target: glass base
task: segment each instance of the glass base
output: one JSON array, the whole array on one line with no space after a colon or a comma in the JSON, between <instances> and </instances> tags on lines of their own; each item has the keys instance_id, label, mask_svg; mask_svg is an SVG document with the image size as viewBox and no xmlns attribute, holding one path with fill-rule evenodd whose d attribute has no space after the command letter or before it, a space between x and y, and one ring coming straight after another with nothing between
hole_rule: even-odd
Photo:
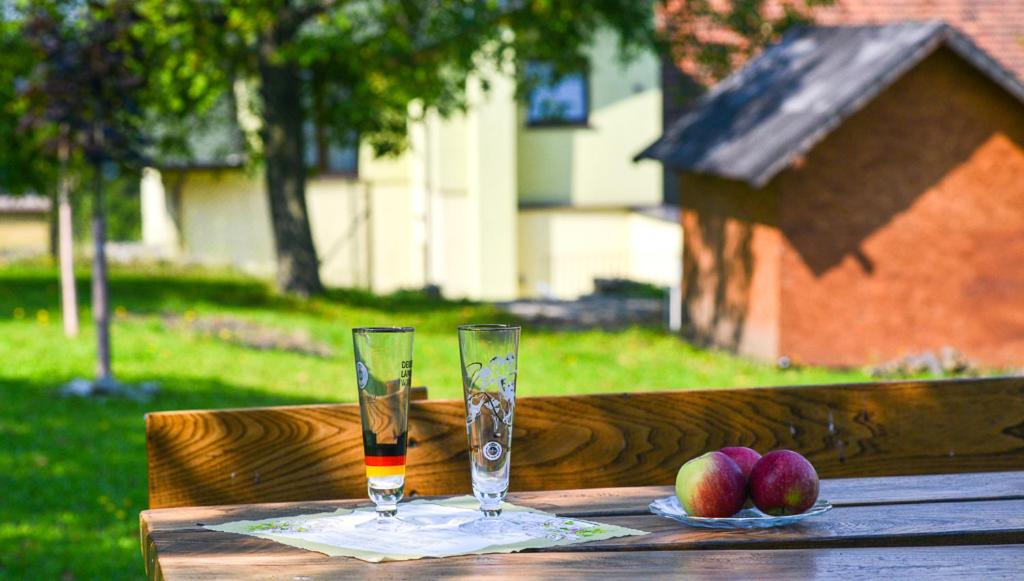
<instances>
[{"instance_id":1,"label":"glass base","mask_svg":"<svg viewBox=\"0 0 1024 581\"><path fill-rule=\"evenodd\" d=\"M521 528L514 525L501 515L501 509L496 510L487 510L483 511L480 517L474 520L464 523L459 526L459 530L466 533L483 536L498 536L516 532L521 532Z\"/></svg>"},{"instance_id":2,"label":"glass base","mask_svg":"<svg viewBox=\"0 0 1024 581\"><path fill-rule=\"evenodd\" d=\"M382 532L393 532L408 531L417 528L414 524L395 515L396 511L390 511L390 513L384 512L377 512L376 518L356 525L355 528L363 531Z\"/></svg>"}]
</instances>

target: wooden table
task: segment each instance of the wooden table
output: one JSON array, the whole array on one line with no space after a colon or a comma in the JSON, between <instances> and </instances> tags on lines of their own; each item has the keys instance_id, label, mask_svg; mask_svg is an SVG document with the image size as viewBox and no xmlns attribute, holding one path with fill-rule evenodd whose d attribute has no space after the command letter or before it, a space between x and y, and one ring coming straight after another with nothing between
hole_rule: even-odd
<instances>
[{"instance_id":1,"label":"wooden table","mask_svg":"<svg viewBox=\"0 0 1024 581\"><path fill-rule=\"evenodd\" d=\"M371 564L348 558L334 558L256 538L206 530L196 525L309 513L367 504L367 500L306 502L149 510L140 515L143 552L150 577L172 579L290 579L466 577L470 576L614 578L640 577L721 577L771 579L831 578L1021 578L1024 573L1024 472L823 480L820 497L830 500L836 508L822 516L791 527L750 531L717 531L694 529L648 513L649 501L673 493L668 486L512 493L507 500L566 516L580 517L641 529L653 534L530 552Z\"/></svg>"}]
</instances>

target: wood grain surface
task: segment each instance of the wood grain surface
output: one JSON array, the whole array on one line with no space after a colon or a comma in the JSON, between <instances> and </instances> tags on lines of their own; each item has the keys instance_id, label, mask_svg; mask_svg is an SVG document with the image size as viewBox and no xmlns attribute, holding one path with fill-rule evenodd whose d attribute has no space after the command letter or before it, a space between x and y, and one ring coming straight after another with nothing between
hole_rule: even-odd
<instances>
[{"instance_id":1,"label":"wood grain surface","mask_svg":"<svg viewBox=\"0 0 1024 581\"><path fill-rule=\"evenodd\" d=\"M896 475L1024 469L1024 377L873 384L522 398L517 403L511 472L513 490L590 488L670 484L684 460L726 445L747 445L763 451L787 447L807 455L823 477ZM163 507L362 497L365 493L359 413L356 405L323 405L235 410L154 413L147 416L150 507ZM461 493L470 490L463 401L425 401L410 404L410 443L406 490L408 496Z\"/></svg>"},{"instance_id":2,"label":"wood grain surface","mask_svg":"<svg viewBox=\"0 0 1024 581\"><path fill-rule=\"evenodd\" d=\"M998 473L972 473L952 475L935 475L904 477L881 477L828 479L821 481L820 496L835 506L860 506L930 502L956 502L970 500L1002 500L1024 499L1024 472L1002 472ZM547 504L551 492L512 492L509 497L509 502L526 505L565 516L590 517L614 515L646 514L651 500L674 495L674 486L648 486L643 487L589 489L573 491L570 497L560 498L556 504Z\"/></svg>"},{"instance_id":3,"label":"wood grain surface","mask_svg":"<svg viewBox=\"0 0 1024 581\"><path fill-rule=\"evenodd\" d=\"M999 472L917 476L827 479L821 481L820 496L836 506L866 506L886 504L910 504L928 502L958 502L980 500L1024 500L1024 472ZM532 507L566 517L597 517L647 514L651 500L674 494L672 486L644 486L640 487L588 489L560 491L527 491L510 493L507 500L512 503ZM332 511L338 508L352 508L371 505L367 498L340 500L288 502L253 505L227 505L148 510L144 512L147 526L158 526L166 531L183 524L191 527L196 521L211 524L235 520Z\"/></svg>"},{"instance_id":4,"label":"wood grain surface","mask_svg":"<svg viewBox=\"0 0 1024 581\"><path fill-rule=\"evenodd\" d=\"M423 560L401 563L369 564L346 558L334 558L256 538L206 530L197 525L326 511L366 502L355 500L147 510L140 515L143 550L151 576L172 579L219 578L268 578L288 574L316 578L370 578L466 576L488 574L516 577L620 577L628 570L648 576L711 575L745 578L794 578L850 576L875 578L894 573L900 578L946 574L971 578L1018 578L1024 552L1024 499L1020 499L1022 472L921 477L850 479L823 482L823 489L848 500L824 515L787 528L747 531L720 531L695 529L643 512L632 511L638 497L650 499L666 491L658 487L520 493L514 501L568 516L589 516L596 502L607 515L597 521L639 528L652 534L548 549L541 552ZM963 491L963 498L938 493L942 486Z\"/></svg>"},{"instance_id":5,"label":"wood grain surface","mask_svg":"<svg viewBox=\"0 0 1024 581\"><path fill-rule=\"evenodd\" d=\"M311 554L261 554L242 557L219 554L176 554L161 559L162 577L176 581L231 579L432 579L441 578L600 579L651 578L792 580L797 579L984 579L989 580L1018 579L1024 559L1024 545L998 546L879 548L812 550L748 551L637 551L624 556L621 552L554 553L526 553L510 555L489 555L388 563L376 565L349 559L328 559Z\"/></svg>"},{"instance_id":6,"label":"wood grain surface","mask_svg":"<svg viewBox=\"0 0 1024 581\"><path fill-rule=\"evenodd\" d=\"M595 522L628 527L646 531L649 535L593 541L583 544L547 548L546 552L560 552L725 549L744 549L749 550L891 546L933 546L987 544L1024 544L1024 501L975 501L964 512L954 511L945 503L929 503L888 506L840 507L814 518L790 526L770 529L720 530L694 528L653 514L622 516L595 517ZM149 530L149 537L153 539L160 554L194 553L258 553L282 550L283 545L265 539L209 530L195 524L182 524L176 529L162 529L162 535ZM262 514L251 518L269 518Z\"/></svg>"}]
</instances>

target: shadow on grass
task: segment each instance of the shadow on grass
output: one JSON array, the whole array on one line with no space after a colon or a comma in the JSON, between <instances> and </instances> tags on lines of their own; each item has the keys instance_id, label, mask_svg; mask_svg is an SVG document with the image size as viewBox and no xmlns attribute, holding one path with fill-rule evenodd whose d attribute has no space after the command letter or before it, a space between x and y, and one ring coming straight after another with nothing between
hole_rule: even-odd
<instances>
[{"instance_id":1,"label":"shadow on grass","mask_svg":"<svg viewBox=\"0 0 1024 581\"><path fill-rule=\"evenodd\" d=\"M376 295L367 291L356 289L328 289L324 296L324 300L335 303L344 304L351 306L405 313L412 312L451 311L462 309L468 307L480 307L481 303L465 300L449 300L418 290L401 290L385 295Z\"/></svg>"},{"instance_id":2,"label":"shadow on grass","mask_svg":"<svg viewBox=\"0 0 1024 581\"><path fill-rule=\"evenodd\" d=\"M173 309L182 310L203 305L230 308L261 308L274 311L319 314L338 306L356 307L390 313L419 314L454 312L467 308L490 309L485 305L468 301L451 301L416 290L402 290L384 296L357 289L329 289L323 296L308 300L279 294L265 281L236 274L134 268L129 270L115 269L110 274L110 292L112 305L136 312L156 312ZM21 316L33 317L37 310L59 309L58 273L54 268L35 266L0 267L0 319L13 317L15 309L22 310ZM80 272L76 277L79 305L86 308L91 302L91 278ZM494 308L493 321L510 322L515 318Z\"/></svg>"},{"instance_id":3,"label":"shadow on grass","mask_svg":"<svg viewBox=\"0 0 1024 581\"><path fill-rule=\"evenodd\" d=\"M54 385L0 378L0 393L4 402L0 409L0 490L5 490L0 524L0 578L134 579L143 572L138 543L138 512L147 508L147 494L144 413L161 410L236 407L321 403L309 398L265 393L221 382L183 377L159 377L163 389L153 400L143 403L121 399L92 399L62 398L54 394Z\"/></svg>"}]
</instances>

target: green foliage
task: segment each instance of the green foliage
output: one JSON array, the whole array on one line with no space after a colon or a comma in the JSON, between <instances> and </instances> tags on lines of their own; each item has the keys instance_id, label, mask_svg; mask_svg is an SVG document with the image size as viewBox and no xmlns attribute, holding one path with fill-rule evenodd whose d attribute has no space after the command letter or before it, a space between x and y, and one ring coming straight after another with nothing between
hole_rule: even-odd
<instances>
[{"instance_id":1,"label":"green foliage","mask_svg":"<svg viewBox=\"0 0 1024 581\"><path fill-rule=\"evenodd\" d=\"M781 33L792 25L812 22L811 14L816 7L831 5L835 0L789 0L781 2L765 0L730 0L723 2L708 0L679 0L667 3L671 8L664 12L664 40L677 60L691 63L700 77L710 80L719 80L733 71L736 65L758 51L765 45L778 39Z\"/></svg>"},{"instance_id":2,"label":"green foliage","mask_svg":"<svg viewBox=\"0 0 1024 581\"><path fill-rule=\"evenodd\" d=\"M0 0L0 53L3 57L3 64L0 68L0 191L19 193L27 191L46 192L55 180L51 164L52 156L47 156L42 145L42 136L36 133L24 131L23 122L27 107L20 93L37 60L24 34L25 15L20 7L21 3L13 0Z\"/></svg>"},{"instance_id":3,"label":"green foliage","mask_svg":"<svg viewBox=\"0 0 1024 581\"><path fill-rule=\"evenodd\" d=\"M834 0L793 0L778 4L760 0L731 0L723 3L706 0L659 1L611 0L580 2L573 0L379 0L374 2L314 0L141 0L133 3L132 36L145 65L137 70L146 76L140 100L161 129L149 135L159 146L153 151L181 153L188 149L188 134L210 109L225 99L233 102L235 82L248 86L249 98L237 104L259 119L263 118L258 94L261 56L301 71L302 101L294 104L304 119L314 120L325 129L329 140L342 144L356 133L382 153L396 153L406 145L406 129L412 102L448 115L466 107L466 81L473 73L497 70L514 71L522 87L529 85L522 63L531 60L549 61L561 72L573 70L585 61L584 53L597 31L605 27L618 33L624 58L660 46L680 58L694 60L705 74L718 78L730 71L738 57L751 54L792 24L808 21L810 10ZM111 11L121 1L92 2ZM708 28L724 32L713 37L701 32ZM50 4L44 0L33 0L27 5Z\"/></svg>"},{"instance_id":4,"label":"green foliage","mask_svg":"<svg viewBox=\"0 0 1024 581\"><path fill-rule=\"evenodd\" d=\"M19 266L0 269L0 488L0 579L138 579L142 574L138 533L138 512L147 508L144 414L150 411L355 401L350 329L355 326L406 324L417 327L414 384L429 386L431 399L458 397L461 392L455 329L458 324L512 319L485 305L437 300L413 293L377 298L364 292L342 291L309 302L276 295L266 283L232 274L181 269L115 269L111 274L111 296L116 316L113 348L117 377L126 382L158 381L163 388L152 402L64 399L54 393L56 386L73 377L89 377L93 371L93 328L87 324L78 340L64 338L59 324L57 273L53 268ZM620 332L540 330L527 325L523 332L519 390L525 396L726 386L843 382L868 379L863 373L807 369L786 372L725 354L693 348L657 330L637 328ZM335 349L335 357L321 358L280 351L253 351L223 339L164 324L166 314L181 318L233 317L291 331L304 330ZM80 304L89 305L88 279L79 277Z\"/></svg>"},{"instance_id":5,"label":"green foliage","mask_svg":"<svg viewBox=\"0 0 1024 581\"><path fill-rule=\"evenodd\" d=\"M144 19L139 33L151 46L150 54L163 55L152 63L162 101L162 112L176 114L199 113L230 92L234 80L257 84L260 76L260 55L270 54L270 61L302 70L303 102L294 104L328 130L328 138L340 144L356 132L382 153L396 152L404 146L410 102L448 114L464 107L466 79L477 70L503 69L527 59L546 59L565 69L578 64L584 49L600 26L617 30L624 47L632 50L653 45L653 3L624 0L581 2L566 0L480 0L343 2L251 1L198 2L190 0L141 0L137 6ZM258 102L250 111L261 117Z\"/></svg>"},{"instance_id":6,"label":"green foliage","mask_svg":"<svg viewBox=\"0 0 1024 581\"><path fill-rule=\"evenodd\" d=\"M131 169L142 161L146 130L141 101L146 97L145 55L131 33L138 19L129 2L122 0L100 2L36 0L0 1L0 53L4 54L4 66L0 68L0 190L18 193L29 191L53 195L62 173L72 192L83 190L85 185L104 182L93 178L97 172L109 173L121 165L120 176L102 188L116 192L110 199L110 230L115 239L136 239L139 234L138 174ZM74 195L79 238L87 235L91 198Z\"/></svg>"},{"instance_id":7,"label":"green foliage","mask_svg":"<svg viewBox=\"0 0 1024 581\"><path fill-rule=\"evenodd\" d=\"M104 182L103 186L107 223L107 239L114 241L136 241L141 239L141 219L140 172L128 171ZM74 226L73 231L78 241L91 240L91 224L93 201L92 196L78 196L72 200Z\"/></svg>"},{"instance_id":8,"label":"green foliage","mask_svg":"<svg viewBox=\"0 0 1024 581\"><path fill-rule=\"evenodd\" d=\"M16 98L23 110L20 132L34 134L53 158L63 148L69 149L68 155L79 153L92 168L101 168L104 164L139 165L146 134L143 101L148 56L133 31L139 19L129 0L112 0L105 2L55 2L48 0L25 1L19 29L33 61L31 70L18 80L20 85Z\"/></svg>"}]
</instances>

